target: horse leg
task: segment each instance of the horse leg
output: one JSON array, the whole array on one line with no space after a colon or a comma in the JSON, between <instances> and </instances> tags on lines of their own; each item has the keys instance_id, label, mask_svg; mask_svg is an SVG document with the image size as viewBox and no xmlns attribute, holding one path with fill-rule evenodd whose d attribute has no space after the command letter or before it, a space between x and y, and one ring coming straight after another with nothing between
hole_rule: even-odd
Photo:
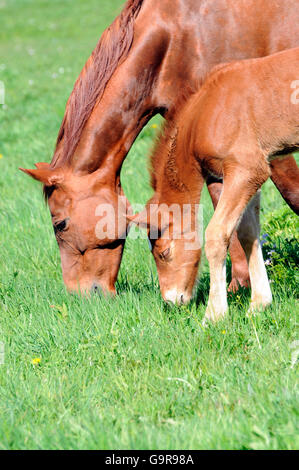
<instances>
[{"instance_id":1,"label":"horse leg","mask_svg":"<svg viewBox=\"0 0 299 470\"><path fill-rule=\"evenodd\" d=\"M231 161L228 160L225 165L229 172L224 171L224 183L222 193L214 214L206 230L206 243L205 248L206 254L210 267L210 291L208 305L204 319L216 321L224 316L228 309L226 287L226 262L227 250L233 233L248 203L255 193L268 178L270 172L267 163L263 167L262 162L257 161L257 165L247 169L237 162L236 158Z\"/></svg>"},{"instance_id":2,"label":"horse leg","mask_svg":"<svg viewBox=\"0 0 299 470\"><path fill-rule=\"evenodd\" d=\"M236 232L234 232L232 236L229 248L229 251L232 263L231 282L227 290L231 292L236 292L239 288L239 286L244 287L249 287L250 283L249 279L249 275L247 259L239 240ZM222 182L213 177L209 177L207 181L207 185L212 202L215 210L216 209L222 190L223 186Z\"/></svg>"},{"instance_id":3,"label":"horse leg","mask_svg":"<svg viewBox=\"0 0 299 470\"><path fill-rule=\"evenodd\" d=\"M287 203L294 212L299 216L299 169L293 156L291 155L283 159L279 158L271 162L271 178L274 183Z\"/></svg>"},{"instance_id":4,"label":"horse leg","mask_svg":"<svg viewBox=\"0 0 299 470\"><path fill-rule=\"evenodd\" d=\"M252 292L251 293L251 300L250 313L270 305L272 301L272 295L266 270L263 257L260 241L260 220L259 216L260 210L260 191L259 191L252 199L248 205L240 223L238 229L238 236L246 254L248 261Z\"/></svg>"}]
</instances>

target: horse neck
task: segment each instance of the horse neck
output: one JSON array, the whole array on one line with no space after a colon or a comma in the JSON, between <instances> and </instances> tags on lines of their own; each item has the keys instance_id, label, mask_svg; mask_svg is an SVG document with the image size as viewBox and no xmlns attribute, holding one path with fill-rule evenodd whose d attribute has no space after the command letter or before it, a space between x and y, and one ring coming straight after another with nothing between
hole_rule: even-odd
<instances>
[{"instance_id":1,"label":"horse neck","mask_svg":"<svg viewBox=\"0 0 299 470\"><path fill-rule=\"evenodd\" d=\"M163 1L153 10L151 1L143 1L142 8L134 23L134 38L128 54L124 60L121 59L108 82L102 95L96 102L83 128L76 135L80 135L80 139L70 157L64 158L62 147L69 145L63 135L63 125L60 134L61 141L58 146L52 162L52 166L60 166L67 163L75 173L90 173L100 168L105 168L109 174L113 173L119 174L124 159L140 131L154 114L160 113L167 117L171 117L175 109L178 96L178 90L184 89L183 83L192 84L197 78L198 67L194 65L200 60L197 56L198 52L194 53L191 59L181 65L185 73L178 73L178 66L185 55L185 48L183 40L177 42L172 39L178 36L177 16L176 11ZM71 129L76 129L68 114L76 121L80 108L80 103L75 102L70 113L66 112L65 119ZM88 62L81 74L82 78L94 64L93 56ZM195 50L195 33L192 33L189 48ZM94 79L90 81L91 88L97 78L97 74L92 74ZM167 11L167 28L164 20ZM176 0L183 5L186 0ZM79 101L81 94L77 86ZM188 16L188 9L183 13ZM71 108L69 99L67 107Z\"/></svg>"},{"instance_id":2,"label":"horse neck","mask_svg":"<svg viewBox=\"0 0 299 470\"><path fill-rule=\"evenodd\" d=\"M239 58L255 57L273 50L273 45L266 42L263 34L258 34L256 21L248 21L248 18L261 17L261 32L273 28L282 16L290 27L283 32L276 28L269 37L273 39L275 30L281 37L281 41L274 41L281 48L288 48L297 44L297 35L293 34L298 16L297 6L295 0L286 7L285 0L278 0L273 11L272 2L248 0L248 15L243 15L243 4L230 0L215 0L213 9L204 0L178 0L157 2L157 6L152 9L152 2L144 0L142 7L134 23L134 39L128 55L125 60L121 61L109 82L102 98L95 106L82 133L77 147L70 160L64 161L62 148L64 144L63 134L52 163L54 167L68 163L75 172L92 172L99 168L107 168L108 173L119 173L123 161L140 130L152 116L161 110L170 118L174 111L179 90L195 80L201 81L213 65ZM231 14L240 18L231 29ZM223 10L223 27L219 28L219 13ZM234 38L228 46L226 39L227 34ZM240 50L240 39L247 45ZM229 6L230 2L234 7L233 13ZM223 3L227 3L227 8L223 8ZM74 114L79 110L74 106ZM193 51L186 55L186 50ZM240 16L236 15L240 8ZM135 0L129 2L134 4Z\"/></svg>"},{"instance_id":3,"label":"horse neck","mask_svg":"<svg viewBox=\"0 0 299 470\"><path fill-rule=\"evenodd\" d=\"M86 124L77 147L71 161L71 165L74 172L83 174L93 172L99 169L103 169L110 174L118 175L125 157L130 149L140 131L146 124L154 113L154 108L149 100L147 104L140 103L136 106L132 105L129 98L122 96L119 90L124 88L111 83L107 89L103 98L100 104L96 106Z\"/></svg>"},{"instance_id":4,"label":"horse neck","mask_svg":"<svg viewBox=\"0 0 299 470\"><path fill-rule=\"evenodd\" d=\"M123 161L134 141L141 130L153 115L161 111L163 107L158 104L160 100L156 96L156 84L160 72L160 68L168 48L170 40L170 34L158 25L149 30L148 25L149 20L145 15L147 8L135 21L134 28L134 39L127 56L120 60L100 97L95 102L84 125L81 129L78 114L84 115L85 110L89 107L89 98L84 100L84 93L89 94L89 87L93 88L98 77L92 70L96 62L94 55L89 59L76 84L68 103L64 120L60 133L60 141L52 162L53 167L68 164L75 173L90 173L102 167L109 173L119 174ZM70 129L74 141L79 133L80 138L72 152L66 150L69 143L63 132L64 128ZM74 134L75 127L79 127L79 132ZM83 108L81 97L83 97Z\"/></svg>"}]
</instances>

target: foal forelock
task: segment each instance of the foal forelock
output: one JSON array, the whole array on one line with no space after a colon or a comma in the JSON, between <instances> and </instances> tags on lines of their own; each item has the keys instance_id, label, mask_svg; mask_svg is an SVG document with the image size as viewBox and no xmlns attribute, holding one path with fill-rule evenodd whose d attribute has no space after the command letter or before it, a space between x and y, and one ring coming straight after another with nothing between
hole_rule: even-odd
<instances>
[{"instance_id":1,"label":"foal forelock","mask_svg":"<svg viewBox=\"0 0 299 470\"><path fill-rule=\"evenodd\" d=\"M64 117L58 135L54 156L51 163L51 167L54 168L69 162L78 144L84 127L95 105L101 98L108 83L119 64L127 57L133 41L134 33L134 22L139 13L144 0L128 0L120 14L109 27L105 30L92 54L87 61L76 82L73 90L68 100Z\"/></svg>"}]
</instances>

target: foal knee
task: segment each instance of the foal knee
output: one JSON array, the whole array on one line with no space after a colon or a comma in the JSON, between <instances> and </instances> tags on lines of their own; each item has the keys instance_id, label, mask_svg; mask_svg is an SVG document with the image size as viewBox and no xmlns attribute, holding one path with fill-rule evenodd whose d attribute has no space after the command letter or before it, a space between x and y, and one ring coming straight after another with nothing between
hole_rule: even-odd
<instances>
[{"instance_id":1,"label":"foal knee","mask_svg":"<svg viewBox=\"0 0 299 470\"><path fill-rule=\"evenodd\" d=\"M205 253L209 263L219 260L220 262L226 258L229 241L226 237L215 230L212 234L208 227L205 234Z\"/></svg>"}]
</instances>

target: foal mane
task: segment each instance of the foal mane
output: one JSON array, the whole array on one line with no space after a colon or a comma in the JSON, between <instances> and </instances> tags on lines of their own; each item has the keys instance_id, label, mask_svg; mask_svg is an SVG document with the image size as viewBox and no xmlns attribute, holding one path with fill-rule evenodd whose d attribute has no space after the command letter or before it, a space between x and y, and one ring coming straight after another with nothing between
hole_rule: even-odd
<instances>
[{"instance_id":1,"label":"foal mane","mask_svg":"<svg viewBox=\"0 0 299 470\"><path fill-rule=\"evenodd\" d=\"M91 55L87 61L76 82L67 103L64 117L59 131L54 154L51 164L52 168L59 167L70 162L72 156L77 146L84 127L95 105L101 98L108 83L119 64L125 60L130 50L133 41L134 33L134 24L135 20L138 15L144 0L127 0L122 12L104 32Z\"/></svg>"},{"instance_id":2,"label":"foal mane","mask_svg":"<svg viewBox=\"0 0 299 470\"><path fill-rule=\"evenodd\" d=\"M198 84L195 88L187 87L182 93L177 103L175 112L171 120L165 122L156 140L149 162L149 167L151 179L151 186L155 192L157 189L157 181L161 181L161 178L166 177L171 187L177 191L182 192L186 190L185 184L180 180L175 155L177 149L180 124L180 117L181 117L190 97L195 94L199 87ZM180 140L179 145L184 145L184 141ZM186 152L184 147L182 150L184 155Z\"/></svg>"},{"instance_id":3,"label":"foal mane","mask_svg":"<svg viewBox=\"0 0 299 470\"><path fill-rule=\"evenodd\" d=\"M176 121L175 119L165 122L157 138L152 152L150 158L149 163L149 167L151 179L151 186L155 192L157 189L157 182L164 174L168 165L169 161L173 161L173 155L176 149L177 139L178 130L176 126Z\"/></svg>"}]
</instances>

